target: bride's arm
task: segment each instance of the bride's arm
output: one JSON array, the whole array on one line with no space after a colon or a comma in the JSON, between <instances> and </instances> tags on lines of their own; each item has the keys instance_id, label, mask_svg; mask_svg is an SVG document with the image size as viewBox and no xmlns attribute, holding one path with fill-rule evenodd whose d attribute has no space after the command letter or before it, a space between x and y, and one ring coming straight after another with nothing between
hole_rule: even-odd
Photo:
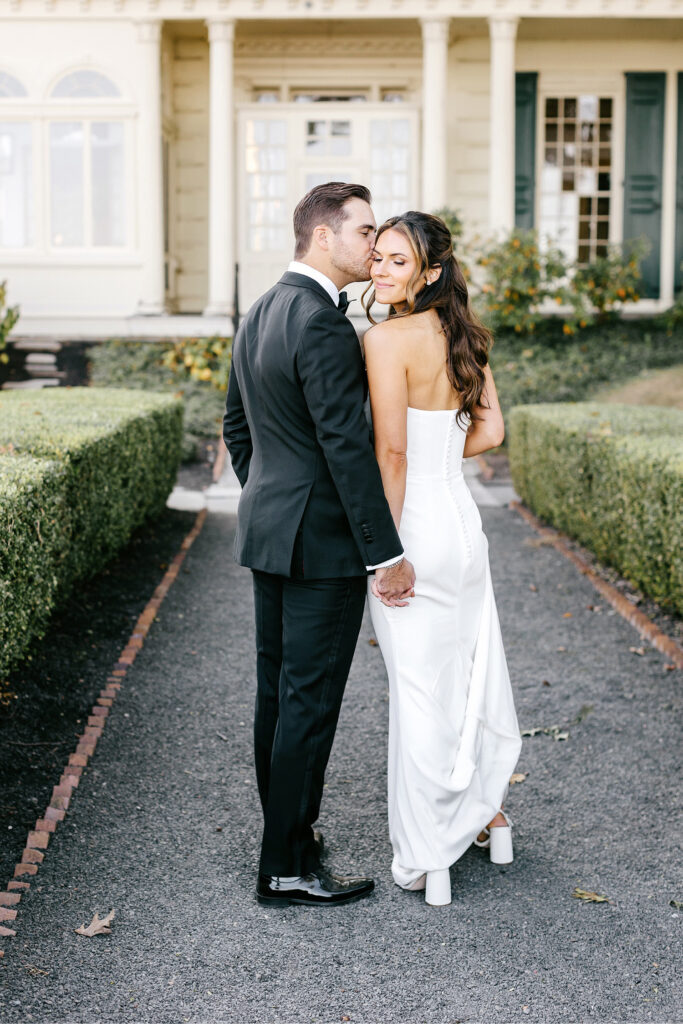
<instances>
[{"instance_id":1,"label":"bride's arm","mask_svg":"<svg viewBox=\"0 0 683 1024\"><path fill-rule=\"evenodd\" d=\"M385 493L397 530L399 526L405 497L407 464L407 410L408 404L407 371L400 339L392 329L392 325L378 324L365 334L364 342L375 443L375 452L380 470Z\"/></svg>"},{"instance_id":2,"label":"bride's arm","mask_svg":"<svg viewBox=\"0 0 683 1024\"><path fill-rule=\"evenodd\" d=\"M489 364L485 368L485 386L482 395L482 402L477 409L479 419L469 427L463 453L464 457L468 458L482 453L503 443L505 431L503 418L492 373Z\"/></svg>"}]
</instances>

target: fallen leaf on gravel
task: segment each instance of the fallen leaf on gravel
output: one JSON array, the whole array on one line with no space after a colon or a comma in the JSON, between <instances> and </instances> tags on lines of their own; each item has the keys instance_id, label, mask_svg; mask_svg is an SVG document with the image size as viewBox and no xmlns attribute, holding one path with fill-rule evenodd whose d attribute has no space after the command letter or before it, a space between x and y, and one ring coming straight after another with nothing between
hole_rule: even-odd
<instances>
[{"instance_id":1,"label":"fallen leaf on gravel","mask_svg":"<svg viewBox=\"0 0 683 1024\"><path fill-rule=\"evenodd\" d=\"M564 619L565 618L573 617L573 613L569 612L565 612L563 615Z\"/></svg>"},{"instance_id":2,"label":"fallen leaf on gravel","mask_svg":"<svg viewBox=\"0 0 683 1024\"><path fill-rule=\"evenodd\" d=\"M537 586L534 584L530 584L529 586L529 590L533 592L537 592Z\"/></svg>"},{"instance_id":3,"label":"fallen leaf on gravel","mask_svg":"<svg viewBox=\"0 0 683 1024\"><path fill-rule=\"evenodd\" d=\"M27 963L23 965L26 970L31 974L35 976L40 975L49 975L50 971L42 969L30 963Z\"/></svg>"},{"instance_id":4,"label":"fallen leaf on gravel","mask_svg":"<svg viewBox=\"0 0 683 1024\"><path fill-rule=\"evenodd\" d=\"M676 669L676 665L672 663L669 663L664 666L664 671L673 671Z\"/></svg>"},{"instance_id":5,"label":"fallen leaf on gravel","mask_svg":"<svg viewBox=\"0 0 683 1024\"><path fill-rule=\"evenodd\" d=\"M669 904L671 906L675 908L676 909L682 909L683 907L683 901L679 901L672 899Z\"/></svg>"},{"instance_id":6,"label":"fallen leaf on gravel","mask_svg":"<svg viewBox=\"0 0 683 1024\"><path fill-rule=\"evenodd\" d=\"M604 895L595 892L582 889L577 887L573 891L572 895L577 898L585 902L602 903L609 902L609 898Z\"/></svg>"},{"instance_id":7,"label":"fallen leaf on gravel","mask_svg":"<svg viewBox=\"0 0 683 1024\"><path fill-rule=\"evenodd\" d=\"M558 652L566 652L567 648L564 646L558 646L557 649Z\"/></svg>"},{"instance_id":8,"label":"fallen leaf on gravel","mask_svg":"<svg viewBox=\"0 0 683 1024\"><path fill-rule=\"evenodd\" d=\"M95 913L91 922L87 927L83 925L76 929L75 932L86 937L92 937L98 934L110 934L112 930L108 927L115 915L115 910L111 910L109 914L100 920L98 913Z\"/></svg>"},{"instance_id":9,"label":"fallen leaf on gravel","mask_svg":"<svg viewBox=\"0 0 683 1024\"><path fill-rule=\"evenodd\" d=\"M527 776L528 773L513 773L509 779L510 784L515 784L523 782Z\"/></svg>"},{"instance_id":10,"label":"fallen leaf on gravel","mask_svg":"<svg viewBox=\"0 0 683 1024\"><path fill-rule=\"evenodd\" d=\"M637 655L641 656L645 656L645 649L642 647L634 647L629 647L629 651Z\"/></svg>"},{"instance_id":11,"label":"fallen leaf on gravel","mask_svg":"<svg viewBox=\"0 0 683 1024\"><path fill-rule=\"evenodd\" d=\"M542 685L546 687L550 687L551 685L551 683L546 679L545 679L542 681Z\"/></svg>"},{"instance_id":12,"label":"fallen leaf on gravel","mask_svg":"<svg viewBox=\"0 0 683 1024\"><path fill-rule=\"evenodd\" d=\"M370 646L378 646L378 644L377 640L373 637L371 637L368 642Z\"/></svg>"}]
</instances>

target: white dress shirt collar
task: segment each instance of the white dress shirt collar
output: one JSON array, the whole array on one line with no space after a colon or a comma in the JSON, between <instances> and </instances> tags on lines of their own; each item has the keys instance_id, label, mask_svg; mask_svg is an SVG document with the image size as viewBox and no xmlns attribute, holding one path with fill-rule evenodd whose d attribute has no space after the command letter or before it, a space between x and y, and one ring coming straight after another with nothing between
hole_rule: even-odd
<instances>
[{"instance_id":1,"label":"white dress shirt collar","mask_svg":"<svg viewBox=\"0 0 683 1024\"><path fill-rule=\"evenodd\" d=\"M306 276L312 279L322 286L329 295L337 307L339 303L339 291L331 279L316 269L304 263L297 261L291 261L288 267L288 271Z\"/></svg>"}]
</instances>

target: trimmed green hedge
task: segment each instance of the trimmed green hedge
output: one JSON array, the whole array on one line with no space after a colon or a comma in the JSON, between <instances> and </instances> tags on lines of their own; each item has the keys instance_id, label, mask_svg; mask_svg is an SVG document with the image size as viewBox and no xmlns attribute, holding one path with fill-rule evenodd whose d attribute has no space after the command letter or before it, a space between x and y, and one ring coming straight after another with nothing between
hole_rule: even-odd
<instances>
[{"instance_id":1,"label":"trimmed green hedge","mask_svg":"<svg viewBox=\"0 0 683 1024\"><path fill-rule=\"evenodd\" d=\"M662 604L683 613L683 412L675 409L587 403L517 406L509 417L509 453L513 482L522 499L534 512L591 549L601 560L614 566L627 578Z\"/></svg>"},{"instance_id":2,"label":"trimmed green hedge","mask_svg":"<svg viewBox=\"0 0 683 1024\"><path fill-rule=\"evenodd\" d=\"M170 396L133 391L78 388L0 393L0 652L0 674L5 672L24 655L32 640L41 634L53 608L66 597L76 581L94 575L128 540L132 532L149 517L160 513L174 484L179 463L182 434L182 403Z\"/></svg>"}]
</instances>

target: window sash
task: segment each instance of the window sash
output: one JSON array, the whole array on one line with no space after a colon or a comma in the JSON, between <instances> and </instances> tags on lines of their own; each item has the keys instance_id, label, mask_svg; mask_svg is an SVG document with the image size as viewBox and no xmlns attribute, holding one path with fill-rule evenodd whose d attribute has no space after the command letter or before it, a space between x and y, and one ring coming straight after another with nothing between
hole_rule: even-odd
<instances>
[{"instance_id":1,"label":"window sash","mask_svg":"<svg viewBox=\"0 0 683 1024\"><path fill-rule=\"evenodd\" d=\"M45 186L47 196L46 213L46 226L47 246L50 253L83 250L109 252L119 252L129 247L130 231L128 207L128 169L130 145L126 120L93 116L89 118L47 119L46 145L49 156ZM74 202L79 208L80 231L78 240L74 238L64 244L55 241L55 222L60 220L54 209L54 171L52 139L54 127L61 124L79 125L82 133L80 176L81 186ZM119 152L111 190L107 192L101 191L99 184L93 180L93 151L97 162L97 148L98 126L115 126L114 139L118 136ZM114 218L109 225L98 224L96 208ZM119 205L118 220L115 210Z\"/></svg>"},{"instance_id":2,"label":"window sash","mask_svg":"<svg viewBox=\"0 0 683 1024\"><path fill-rule=\"evenodd\" d=\"M570 94L552 90L538 97L538 125L537 222L541 244L545 247L549 242L562 250L570 259L584 265L605 253L611 239L616 195L615 132L617 112L615 96L609 92L599 91L581 93L577 91ZM591 117L591 104L595 109Z\"/></svg>"},{"instance_id":3,"label":"window sash","mask_svg":"<svg viewBox=\"0 0 683 1024\"><path fill-rule=\"evenodd\" d=\"M0 252L8 250L25 250L33 248L35 244L35 190L34 183L35 151L33 124L29 121L10 121L0 120Z\"/></svg>"}]
</instances>

